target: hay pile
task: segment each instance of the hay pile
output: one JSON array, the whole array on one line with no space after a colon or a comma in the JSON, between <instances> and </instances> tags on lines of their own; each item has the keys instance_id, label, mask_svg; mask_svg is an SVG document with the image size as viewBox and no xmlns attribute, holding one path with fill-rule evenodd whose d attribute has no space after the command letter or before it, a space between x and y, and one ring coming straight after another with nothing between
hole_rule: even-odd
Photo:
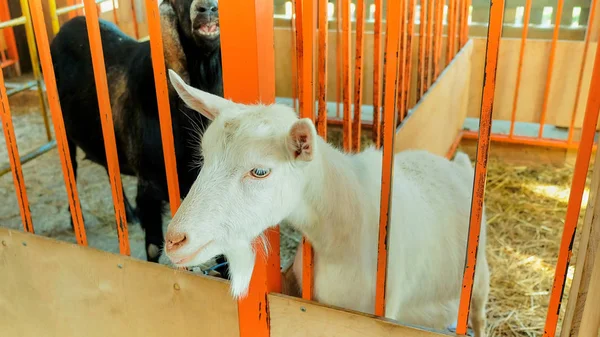
<instances>
[{"instance_id":1,"label":"hay pile","mask_svg":"<svg viewBox=\"0 0 600 337\"><path fill-rule=\"evenodd\" d=\"M508 165L497 159L490 159L486 195L488 218L488 240L487 251L491 272L491 292L488 308L489 336L542 336L546 314L564 223L573 170L571 166L560 168L545 166L533 168L521 166ZM579 238L578 234L574 246L574 256L571 261L563 303L566 303L575 265ZM579 223L583 220L589 191L586 187ZM561 320L566 306L561 307Z\"/></svg>"}]
</instances>

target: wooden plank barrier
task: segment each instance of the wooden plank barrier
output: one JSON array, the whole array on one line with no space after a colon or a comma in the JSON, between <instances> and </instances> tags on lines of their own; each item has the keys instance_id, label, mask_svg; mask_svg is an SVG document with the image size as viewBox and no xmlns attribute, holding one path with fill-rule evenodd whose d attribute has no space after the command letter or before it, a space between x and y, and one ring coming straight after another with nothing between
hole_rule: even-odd
<instances>
[{"instance_id":1,"label":"wooden plank barrier","mask_svg":"<svg viewBox=\"0 0 600 337\"><path fill-rule=\"evenodd\" d=\"M583 224L580 230L581 234L574 276L572 282L569 297L561 331L561 337L574 337L579 336L579 331L582 321L582 316L588 301L588 293L591 283L596 282L600 279L598 276L592 277L592 270L599 260L598 249L600 245L600 151L596 151L589 197ZM596 301L591 305L596 305L600 302Z\"/></svg>"},{"instance_id":2,"label":"wooden plank barrier","mask_svg":"<svg viewBox=\"0 0 600 337\"><path fill-rule=\"evenodd\" d=\"M86 247L58 241L35 235L0 228L0 314L0 324L3 336L19 337L34 336L57 337L74 337L78 336L99 337L142 336L146 337L187 336L192 332L208 336L239 337L237 306L230 294L228 282L206 276L197 276L187 272L176 271L160 265Z\"/></svg>"},{"instance_id":3,"label":"wooden plank barrier","mask_svg":"<svg viewBox=\"0 0 600 337\"><path fill-rule=\"evenodd\" d=\"M389 320L348 310L344 310L278 294L270 294L269 298L271 317L271 337L299 337L316 336L339 337L429 337L448 336L445 332L441 332L419 328L398 325Z\"/></svg>"},{"instance_id":4,"label":"wooden plank barrier","mask_svg":"<svg viewBox=\"0 0 600 337\"><path fill-rule=\"evenodd\" d=\"M135 336L146 337L187 336L191 333L207 336L240 337L238 309L229 292L229 282L218 278L196 275L125 256L54 240L36 235L0 228L0 273L3 277L0 283L0 321L5 336L78 337L82 335L90 337L125 337ZM445 336L440 332L399 325L389 320L327 306L279 294L269 294L268 299L272 337L320 336L337 337L381 336L424 337Z\"/></svg>"},{"instance_id":5,"label":"wooden plank barrier","mask_svg":"<svg viewBox=\"0 0 600 337\"><path fill-rule=\"evenodd\" d=\"M473 44L471 40L455 57L449 66L442 72L440 76L423 98L412 110L398 129L395 141L395 152L411 149L425 149L440 155L445 155L455 140L459 135L466 117L466 111L470 82L471 57L473 50Z\"/></svg>"}]
</instances>

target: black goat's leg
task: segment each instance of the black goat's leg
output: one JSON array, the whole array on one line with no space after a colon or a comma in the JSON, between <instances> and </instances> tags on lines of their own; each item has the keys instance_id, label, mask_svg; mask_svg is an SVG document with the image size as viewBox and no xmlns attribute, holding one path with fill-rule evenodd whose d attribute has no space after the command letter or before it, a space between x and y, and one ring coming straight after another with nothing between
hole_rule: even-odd
<instances>
[{"instance_id":1,"label":"black goat's leg","mask_svg":"<svg viewBox=\"0 0 600 337\"><path fill-rule=\"evenodd\" d=\"M160 193L141 177L139 177L138 183L136 200L137 204L137 212L140 223L145 232L145 246L148 261L158 263L164 240L162 228L162 215L164 207L164 203L160 197Z\"/></svg>"},{"instance_id":2,"label":"black goat's leg","mask_svg":"<svg viewBox=\"0 0 600 337\"><path fill-rule=\"evenodd\" d=\"M137 222L139 221L138 217L137 217L135 208L131 205L126 195L123 187L122 186L123 192L123 196L125 205L126 217L128 223L132 223Z\"/></svg>"},{"instance_id":3,"label":"black goat's leg","mask_svg":"<svg viewBox=\"0 0 600 337\"><path fill-rule=\"evenodd\" d=\"M123 192L123 196L126 215L126 219L128 224L139 221L138 220L138 219L135 212L135 209L130 203L125 192L123 185L121 181L121 188ZM106 171L108 176L110 177L107 166L105 166Z\"/></svg>"}]
</instances>

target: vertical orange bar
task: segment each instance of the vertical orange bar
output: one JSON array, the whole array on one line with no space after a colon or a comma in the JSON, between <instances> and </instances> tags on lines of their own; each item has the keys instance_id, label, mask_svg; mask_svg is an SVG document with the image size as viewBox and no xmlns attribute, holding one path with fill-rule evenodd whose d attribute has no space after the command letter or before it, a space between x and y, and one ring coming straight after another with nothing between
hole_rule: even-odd
<instances>
[{"instance_id":1,"label":"vertical orange bar","mask_svg":"<svg viewBox=\"0 0 600 337\"><path fill-rule=\"evenodd\" d=\"M148 28L150 39L151 55L157 100L163 152L164 157L171 215L175 214L180 204L181 197L179 188L178 177L173 134L171 114L166 74L162 36L160 22L160 15L157 2L152 0L146 0L146 7L148 24Z\"/></svg>"},{"instance_id":2,"label":"vertical orange bar","mask_svg":"<svg viewBox=\"0 0 600 337\"><path fill-rule=\"evenodd\" d=\"M126 217L123 197L123 193L115 138L113 121L107 82L103 51L101 41L98 17L94 0L84 0L84 4L86 13L86 23L89 39L94 74L100 112L100 117L101 121L106 154L107 164L111 186L117 228L119 240L120 253L126 255L130 255L130 250Z\"/></svg>"},{"instance_id":3,"label":"vertical orange bar","mask_svg":"<svg viewBox=\"0 0 600 337\"><path fill-rule=\"evenodd\" d=\"M490 142L493 106L495 92L497 63L503 22L504 6L504 0L491 1L487 39L485 69L483 84L483 93L481 107L474 182L472 198L466 261L462 287L456 333L460 335L466 335L467 327L476 263L486 183L488 154Z\"/></svg>"},{"instance_id":4,"label":"vertical orange bar","mask_svg":"<svg viewBox=\"0 0 600 337\"><path fill-rule=\"evenodd\" d=\"M299 95L299 102L300 116L303 118L310 118L314 123L315 118L314 109L314 73L313 69L315 28L316 20L315 16L316 12L315 0L307 0L305 1L296 1L296 37L298 73ZM304 237L302 243L303 264L302 297L306 299L312 299L313 287L313 253L312 248L308 240Z\"/></svg>"},{"instance_id":5,"label":"vertical orange bar","mask_svg":"<svg viewBox=\"0 0 600 337\"><path fill-rule=\"evenodd\" d=\"M578 149L565 220L565 222L554 279L543 337L555 336L556 328L559 317L561 302L569 264L572 254L573 243L575 238L577 224L579 217L585 184L594 142L595 132L600 109L600 42L597 47L587 103L583 124L581 139Z\"/></svg>"},{"instance_id":6,"label":"vertical orange bar","mask_svg":"<svg viewBox=\"0 0 600 337\"><path fill-rule=\"evenodd\" d=\"M364 41L365 6L364 0L357 0L356 5L356 42L354 84L354 119L352 135L353 139L352 143L354 152L359 152L361 145L361 120L363 77L363 69Z\"/></svg>"},{"instance_id":7,"label":"vertical orange bar","mask_svg":"<svg viewBox=\"0 0 600 337\"><path fill-rule=\"evenodd\" d=\"M273 1L257 1L219 0L224 91L225 97L240 103L252 104L258 101L268 104L275 103L275 86L273 14ZM240 332L240 337L268 337L270 333L267 294L272 291L279 292L281 289L279 251L279 228L265 232L270 246L270 256L265 256L261 239L256 239L255 248L257 255L248 296L238 301L238 309ZM244 62L240 62L239 55L244 55Z\"/></svg>"},{"instance_id":8,"label":"vertical orange bar","mask_svg":"<svg viewBox=\"0 0 600 337\"><path fill-rule=\"evenodd\" d=\"M455 9L456 23L456 28L455 33L453 36L455 49L455 53L456 53L460 50L462 46L460 44L460 35L462 24L462 19L463 21L462 15L463 11L462 10L463 7L466 2L466 0L455 0L457 1Z\"/></svg>"},{"instance_id":9,"label":"vertical orange bar","mask_svg":"<svg viewBox=\"0 0 600 337\"><path fill-rule=\"evenodd\" d=\"M433 27L433 46L432 69L432 82L434 82L437 76L439 69L439 64L438 60L439 48L438 42L439 42L438 32L440 27L439 14L440 9L443 9L443 0L435 0L434 20Z\"/></svg>"},{"instance_id":10,"label":"vertical orange bar","mask_svg":"<svg viewBox=\"0 0 600 337\"><path fill-rule=\"evenodd\" d=\"M114 24L118 26L119 24L117 12L117 0L112 0L112 4L113 8L112 13L113 11L113 16Z\"/></svg>"},{"instance_id":11,"label":"vertical orange bar","mask_svg":"<svg viewBox=\"0 0 600 337\"><path fill-rule=\"evenodd\" d=\"M341 2L344 0L337 0L335 12L336 14L336 72L336 117L340 117L341 112L340 107L342 92L342 35L341 31L342 19L342 15Z\"/></svg>"},{"instance_id":12,"label":"vertical orange bar","mask_svg":"<svg viewBox=\"0 0 600 337\"><path fill-rule=\"evenodd\" d=\"M459 51L462 47L461 43L462 41L462 29L464 17L463 16L464 12L464 8L467 3L467 0L457 0L458 2L456 6L456 38L457 40L456 45Z\"/></svg>"},{"instance_id":13,"label":"vertical orange bar","mask_svg":"<svg viewBox=\"0 0 600 337\"><path fill-rule=\"evenodd\" d=\"M81 245L87 245L87 240L76 183L70 156L58 94L50 51L47 32L42 9L41 0L29 0L29 4L31 11L32 21L36 37L37 47L39 54L49 104L57 143L57 146L60 157L65 184L77 243Z\"/></svg>"},{"instance_id":14,"label":"vertical orange bar","mask_svg":"<svg viewBox=\"0 0 600 337\"><path fill-rule=\"evenodd\" d=\"M448 15L447 26L447 45L446 60L446 64L450 64L455 54L454 42L455 42L454 35L455 37L456 19L456 13L455 8L457 5L457 0L448 0L449 3L447 15Z\"/></svg>"},{"instance_id":15,"label":"vertical orange bar","mask_svg":"<svg viewBox=\"0 0 600 337\"><path fill-rule=\"evenodd\" d=\"M304 116L314 120L314 82L313 63L314 51L315 31L314 27L316 23L314 2L315 0L309 0L303 1L296 1L296 37L298 77L299 89L298 87L299 105L300 113Z\"/></svg>"},{"instance_id":16,"label":"vertical orange bar","mask_svg":"<svg viewBox=\"0 0 600 337\"><path fill-rule=\"evenodd\" d=\"M408 0L407 16L408 18L407 24L406 45L405 70L403 78L404 83L403 88L403 92L402 96L404 101L403 107L404 107L402 114L403 118L407 115L409 109L410 99L410 95L411 91L410 89L412 73L412 38L414 34L414 24L415 14L416 0Z\"/></svg>"},{"instance_id":17,"label":"vertical orange bar","mask_svg":"<svg viewBox=\"0 0 600 337\"><path fill-rule=\"evenodd\" d=\"M305 60L310 63L311 75L310 79L311 117L314 123L316 120L316 94L318 86L316 80L315 72L317 65L318 38L318 34L317 30L318 26L318 0L303 0L305 11L304 17L310 25L303 27L308 30L306 31L305 38L310 38L307 52L310 51L310 59Z\"/></svg>"},{"instance_id":18,"label":"vertical orange bar","mask_svg":"<svg viewBox=\"0 0 600 337\"><path fill-rule=\"evenodd\" d=\"M588 19L588 26L586 31L586 35L582 59L579 75L575 97L575 100L569 128L568 138L567 140L568 144L572 144L573 142L574 127L578 108L579 106L579 99L582 86L583 82L583 78L589 45L595 15L597 0L592 0L590 6L590 11Z\"/></svg>"},{"instance_id":19,"label":"vertical orange bar","mask_svg":"<svg viewBox=\"0 0 600 337\"><path fill-rule=\"evenodd\" d=\"M4 40L5 40L9 58L18 62L19 58L15 37L14 36L14 32L12 27L9 27L2 29L4 36ZM0 21L7 21L11 19L8 5L7 0L0 0Z\"/></svg>"},{"instance_id":20,"label":"vertical orange bar","mask_svg":"<svg viewBox=\"0 0 600 337\"><path fill-rule=\"evenodd\" d=\"M399 55L397 87L396 112L398 116L397 121L399 123L403 122L404 101L403 97L404 89L405 81L404 83L405 70L406 48L406 0L400 0L400 11L398 14L400 17L400 23L401 21L399 36L400 40L399 45Z\"/></svg>"},{"instance_id":21,"label":"vertical orange bar","mask_svg":"<svg viewBox=\"0 0 600 337\"><path fill-rule=\"evenodd\" d=\"M13 125L8 99L5 86L2 68L0 66L0 115L6 143L10 165L13 176L13 182L15 187L15 191L19 205L23 228L26 232L34 233L33 223L31 216L24 178Z\"/></svg>"},{"instance_id":22,"label":"vertical orange bar","mask_svg":"<svg viewBox=\"0 0 600 337\"><path fill-rule=\"evenodd\" d=\"M443 18L444 0L436 0L436 14L435 25L434 48L434 68L433 81L435 81L439 75L441 71L441 52L442 42L443 22Z\"/></svg>"},{"instance_id":23,"label":"vertical orange bar","mask_svg":"<svg viewBox=\"0 0 600 337\"><path fill-rule=\"evenodd\" d=\"M297 80L297 84L299 107L300 114L307 111L305 108L305 100L304 90L305 86L304 82L310 80L305 78L306 72L304 69L305 65L304 58L304 25L305 23L303 19L304 13L303 4L303 0L294 0L295 14L295 30L296 34L295 43L296 50L295 54L296 56Z\"/></svg>"},{"instance_id":24,"label":"vertical orange bar","mask_svg":"<svg viewBox=\"0 0 600 337\"><path fill-rule=\"evenodd\" d=\"M513 138L516 118L516 114L518 102L519 94L520 83L526 43L527 38L530 15L531 10L532 0L526 0L524 12L523 25L519 59L516 82L515 85L515 92L513 102L509 134L509 138Z\"/></svg>"},{"instance_id":25,"label":"vertical orange bar","mask_svg":"<svg viewBox=\"0 0 600 337\"><path fill-rule=\"evenodd\" d=\"M77 13L78 15L78 11L70 11L67 13L67 17L70 19L71 19L76 16ZM76 0L67 0L67 6L72 6L76 4Z\"/></svg>"},{"instance_id":26,"label":"vertical orange bar","mask_svg":"<svg viewBox=\"0 0 600 337\"><path fill-rule=\"evenodd\" d=\"M471 0L464 0L463 15L462 25L461 30L461 37L462 35L461 44L461 48L467 43L469 35L469 28L468 23L469 15L469 11L471 3Z\"/></svg>"},{"instance_id":27,"label":"vertical orange bar","mask_svg":"<svg viewBox=\"0 0 600 337\"><path fill-rule=\"evenodd\" d=\"M385 295L387 271L387 233L392 210L391 203L393 180L394 158L394 153L393 148L395 136L396 120L395 105L397 82L398 57L399 37L401 22L401 18L398 14L402 8L399 0L388 0L387 5L387 21L386 48L384 64L385 66L385 76L386 80L384 84L386 95L383 109L384 113L383 128L383 160L380 213L378 247L376 290L375 315L380 316L384 316L385 312Z\"/></svg>"},{"instance_id":28,"label":"vertical orange bar","mask_svg":"<svg viewBox=\"0 0 600 337\"><path fill-rule=\"evenodd\" d=\"M316 38L318 0L304 0L304 14L303 19L306 20L303 26L305 30L304 38L306 43L305 48L304 60L309 67L304 69L311 71L305 75L311 76L306 78L310 78L310 82L304 81L305 85L310 83L310 87L306 86L306 90L310 90L310 95L306 97L311 99L306 103L307 110L301 113L302 116L310 118L314 124L315 120L314 104L315 100L314 93L315 93L314 72L314 61L315 49L314 49ZM308 300L312 300L314 289L314 279L313 275L314 263L314 255L312 247L307 238L303 236L302 247L303 260L302 273L302 280L303 284L302 293L302 298Z\"/></svg>"},{"instance_id":29,"label":"vertical orange bar","mask_svg":"<svg viewBox=\"0 0 600 337\"><path fill-rule=\"evenodd\" d=\"M551 47L548 64L547 77L545 85L543 102L540 119L540 126L538 134L538 138L543 138L544 124L545 124L548 107L549 96L552 82L552 78L554 65L554 61L559 34L560 29L560 25L564 2L564 0L558 0L557 6L557 10L555 18L555 25L553 33L553 37Z\"/></svg>"},{"instance_id":30,"label":"vertical orange bar","mask_svg":"<svg viewBox=\"0 0 600 337\"><path fill-rule=\"evenodd\" d=\"M428 15L427 22L427 31L426 35L427 37L426 41L425 58L425 69L424 92L426 92L429 88L432 82L433 62L432 46L433 40L433 24L435 17L434 0L428 0L428 4L427 15Z\"/></svg>"},{"instance_id":31,"label":"vertical orange bar","mask_svg":"<svg viewBox=\"0 0 600 337\"><path fill-rule=\"evenodd\" d=\"M342 32L341 50L342 52L342 89L343 111L343 147L346 152L350 152L352 149L352 137L351 94L351 21L350 0L341 0Z\"/></svg>"},{"instance_id":32,"label":"vertical orange bar","mask_svg":"<svg viewBox=\"0 0 600 337\"><path fill-rule=\"evenodd\" d=\"M319 21L318 25L319 29L318 36L318 41L319 45L318 50L318 63L317 67L319 76L318 81L318 109L317 132L323 139L327 140L327 77L328 73L327 69L328 43L328 29L327 0L320 0L318 4L318 17Z\"/></svg>"},{"instance_id":33,"label":"vertical orange bar","mask_svg":"<svg viewBox=\"0 0 600 337\"><path fill-rule=\"evenodd\" d=\"M381 50L382 46L381 40L382 22L382 12L383 0L375 0L374 27L374 55L373 59L374 64L373 69L373 140L377 148L380 148L381 139L380 135L381 131L381 121L380 123L382 92L381 81L382 71L381 67L382 63L382 54Z\"/></svg>"},{"instance_id":34,"label":"vertical orange bar","mask_svg":"<svg viewBox=\"0 0 600 337\"><path fill-rule=\"evenodd\" d=\"M131 8L132 13L132 17L131 19L133 23L134 33L134 35L135 39L139 39L139 32L137 16L136 9L135 0L131 0L130 6Z\"/></svg>"},{"instance_id":35,"label":"vertical orange bar","mask_svg":"<svg viewBox=\"0 0 600 337\"><path fill-rule=\"evenodd\" d=\"M420 0L420 11L419 34L419 46L417 64L418 69L417 76L417 82L416 101L418 102L421 98L424 92L424 84L426 80L425 74L426 64L425 58L426 52L425 53L426 31L426 24L427 0Z\"/></svg>"},{"instance_id":36,"label":"vertical orange bar","mask_svg":"<svg viewBox=\"0 0 600 337\"><path fill-rule=\"evenodd\" d=\"M292 0L292 20L291 18L292 46L291 50L292 58L292 87L293 109L297 112L297 106L298 92L297 94L298 86L297 72L298 70L297 66L296 43L296 31L295 27L296 23L295 15L295 6L296 0Z\"/></svg>"},{"instance_id":37,"label":"vertical orange bar","mask_svg":"<svg viewBox=\"0 0 600 337\"><path fill-rule=\"evenodd\" d=\"M312 300L314 289L314 279L313 275L314 265L314 255L312 247L310 243L306 237L302 237L302 298L308 300Z\"/></svg>"}]
</instances>

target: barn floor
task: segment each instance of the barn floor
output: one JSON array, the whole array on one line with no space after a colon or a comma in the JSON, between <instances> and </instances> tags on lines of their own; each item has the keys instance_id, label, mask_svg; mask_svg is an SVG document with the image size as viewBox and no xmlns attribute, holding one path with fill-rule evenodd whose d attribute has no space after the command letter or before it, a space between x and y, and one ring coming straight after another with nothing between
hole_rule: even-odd
<instances>
[{"instance_id":1,"label":"barn floor","mask_svg":"<svg viewBox=\"0 0 600 337\"><path fill-rule=\"evenodd\" d=\"M560 168L545 166L532 167L508 165L498 160L491 159L489 167L487 197L488 225L488 244L487 251L492 272L492 289L488 310L489 336L540 336L543 331L543 324L547 306L566 208L570 182L573 170L568 166ZM37 234L75 243L70 226L66 195L58 154L55 148L23 166L35 229ZM103 168L83 160L81 151L79 157L78 187L90 246L112 252L118 252L118 248L111 194L106 173ZM11 104L21 155L45 142L45 134L42 120L35 107L22 109L15 103L16 95ZM0 179L0 224L6 228L21 229L21 220L11 174L4 174ZM301 236L290 228L282 228L282 264L288 263ZM129 224L129 235L133 256L144 260L143 233L138 224ZM135 202L135 178L123 176L125 191L130 201ZM0 167L8 163L4 138L0 139ZM332 132L329 139L332 143L339 144L341 134ZM364 136L363 143L369 143Z\"/></svg>"}]
</instances>

